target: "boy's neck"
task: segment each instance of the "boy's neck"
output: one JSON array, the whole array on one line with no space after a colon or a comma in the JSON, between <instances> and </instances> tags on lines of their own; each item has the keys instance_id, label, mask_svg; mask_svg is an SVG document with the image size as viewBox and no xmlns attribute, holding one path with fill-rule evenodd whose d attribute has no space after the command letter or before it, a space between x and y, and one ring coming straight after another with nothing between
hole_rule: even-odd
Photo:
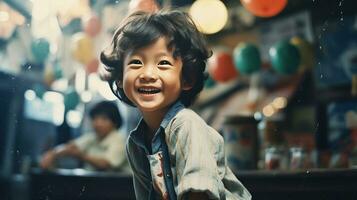
<instances>
[{"instance_id":1,"label":"boy's neck","mask_svg":"<svg viewBox=\"0 0 357 200\"><path fill-rule=\"evenodd\" d=\"M143 118L148 128L148 135L152 140L152 138L156 132L159 128L162 121L166 114L167 110L159 110L161 111L151 112L142 112Z\"/></svg>"}]
</instances>

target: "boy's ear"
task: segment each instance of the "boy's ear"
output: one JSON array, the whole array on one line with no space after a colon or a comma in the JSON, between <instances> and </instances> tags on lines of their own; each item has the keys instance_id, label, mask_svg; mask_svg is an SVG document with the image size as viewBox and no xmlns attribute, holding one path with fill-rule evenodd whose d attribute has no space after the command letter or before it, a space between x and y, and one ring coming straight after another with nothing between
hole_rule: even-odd
<instances>
[{"instance_id":1,"label":"boy's ear","mask_svg":"<svg viewBox=\"0 0 357 200\"><path fill-rule=\"evenodd\" d=\"M182 86L182 90L186 91L192 89L193 85L194 85L194 81L188 82L190 81L184 80L183 81Z\"/></svg>"},{"instance_id":2,"label":"boy's ear","mask_svg":"<svg viewBox=\"0 0 357 200\"><path fill-rule=\"evenodd\" d=\"M116 86L119 88L123 88L123 86L122 81L118 80L116 81L114 82L116 82Z\"/></svg>"}]
</instances>

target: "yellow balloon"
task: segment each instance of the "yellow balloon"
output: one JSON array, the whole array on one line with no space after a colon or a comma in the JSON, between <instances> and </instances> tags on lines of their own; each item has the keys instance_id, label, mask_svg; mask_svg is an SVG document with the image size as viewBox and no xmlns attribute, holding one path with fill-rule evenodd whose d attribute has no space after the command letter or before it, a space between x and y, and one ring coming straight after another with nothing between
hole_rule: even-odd
<instances>
[{"instance_id":1,"label":"yellow balloon","mask_svg":"<svg viewBox=\"0 0 357 200\"><path fill-rule=\"evenodd\" d=\"M72 54L75 59L81 63L85 65L87 64L93 59L94 55L94 47L92 39L87 35L83 33L78 33L73 36L73 45Z\"/></svg>"},{"instance_id":2,"label":"yellow balloon","mask_svg":"<svg viewBox=\"0 0 357 200\"><path fill-rule=\"evenodd\" d=\"M44 76L43 79L44 83L48 86L51 86L55 79L53 70L49 67L47 67L44 72Z\"/></svg>"},{"instance_id":3,"label":"yellow balloon","mask_svg":"<svg viewBox=\"0 0 357 200\"><path fill-rule=\"evenodd\" d=\"M297 47L301 56L301 63L299 69L299 71L302 71L313 68L315 64L315 53L312 44L305 40L299 37L295 36L296 37L292 37L290 41L291 43L292 44Z\"/></svg>"},{"instance_id":4,"label":"yellow balloon","mask_svg":"<svg viewBox=\"0 0 357 200\"><path fill-rule=\"evenodd\" d=\"M222 29L223 29L228 19L228 12L227 8L223 2L219 0L198 0L194 2L190 8L189 12L193 20L197 25L199 30L204 33L207 34L211 34L216 33Z\"/></svg>"}]
</instances>

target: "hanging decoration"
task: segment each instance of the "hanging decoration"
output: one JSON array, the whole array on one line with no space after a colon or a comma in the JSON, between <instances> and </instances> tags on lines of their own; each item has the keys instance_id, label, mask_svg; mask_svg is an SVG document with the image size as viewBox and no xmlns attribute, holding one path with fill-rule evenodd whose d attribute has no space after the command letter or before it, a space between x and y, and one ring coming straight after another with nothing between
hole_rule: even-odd
<instances>
[{"instance_id":1,"label":"hanging decoration","mask_svg":"<svg viewBox=\"0 0 357 200\"><path fill-rule=\"evenodd\" d=\"M205 82L205 88L211 88L215 86L216 84L214 80L213 80L211 76L208 76Z\"/></svg>"},{"instance_id":2,"label":"hanging decoration","mask_svg":"<svg viewBox=\"0 0 357 200\"><path fill-rule=\"evenodd\" d=\"M156 1L154 0L130 0L129 7L129 13L132 13L137 11L154 12L158 11L159 9L159 7Z\"/></svg>"},{"instance_id":3,"label":"hanging decoration","mask_svg":"<svg viewBox=\"0 0 357 200\"><path fill-rule=\"evenodd\" d=\"M50 49L50 45L48 41L44 38L40 38L33 40L31 44L31 51L36 63L42 63L46 60L49 55Z\"/></svg>"},{"instance_id":4,"label":"hanging decoration","mask_svg":"<svg viewBox=\"0 0 357 200\"><path fill-rule=\"evenodd\" d=\"M256 16L261 17L272 17L278 14L285 8L287 4L287 0L241 0L242 5L249 11Z\"/></svg>"},{"instance_id":5,"label":"hanging decoration","mask_svg":"<svg viewBox=\"0 0 357 200\"><path fill-rule=\"evenodd\" d=\"M296 47L299 51L301 57L301 61L300 65L299 70L311 69L315 64L315 55L313 47L309 42L304 39L303 39L300 37L295 36L290 39L290 43Z\"/></svg>"},{"instance_id":6,"label":"hanging decoration","mask_svg":"<svg viewBox=\"0 0 357 200\"><path fill-rule=\"evenodd\" d=\"M86 66L86 70L87 74L94 73L98 71L99 61L97 58L93 58Z\"/></svg>"},{"instance_id":7,"label":"hanging decoration","mask_svg":"<svg viewBox=\"0 0 357 200\"><path fill-rule=\"evenodd\" d=\"M94 45L92 39L86 34L81 32L74 35L73 38L72 54L75 59L79 62L84 65L86 65L93 59L94 55Z\"/></svg>"},{"instance_id":8,"label":"hanging decoration","mask_svg":"<svg viewBox=\"0 0 357 200\"><path fill-rule=\"evenodd\" d=\"M296 72L300 63L300 55L299 51L294 45L290 44L288 40L284 40L277 43L269 49L269 54L273 68L279 73L288 75Z\"/></svg>"},{"instance_id":9,"label":"hanging decoration","mask_svg":"<svg viewBox=\"0 0 357 200\"><path fill-rule=\"evenodd\" d=\"M92 38L96 36L100 33L102 25L100 20L97 15L92 15L89 17L84 19L83 21L84 27L83 26L84 31L88 36L92 37Z\"/></svg>"},{"instance_id":10,"label":"hanging decoration","mask_svg":"<svg viewBox=\"0 0 357 200\"><path fill-rule=\"evenodd\" d=\"M259 51L257 47L253 44L249 43L239 43L235 48L233 53L234 57L234 62L235 66L240 73L248 75L253 73L259 70L260 69L262 64Z\"/></svg>"},{"instance_id":11,"label":"hanging decoration","mask_svg":"<svg viewBox=\"0 0 357 200\"><path fill-rule=\"evenodd\" d=\"M196 0L192 5L189 11L190 14L193 20L197 25L199 30L203 33L208 34L212 34L216 33L222 29L225 25L228 19L228 12L226 7L222 1L218 0Z\"/></svg>"},{"instance_id":12,"label":"hanging decoration","mask_svg":"<svg viewBox=\"0 0 357 200\"><path fill-rule=\"evenodd\" d=\"M73 87L69 87L66 91L64 95L64 103L66 112L70 110L74 110L79 103L80 101L80 97L78 93L77 93Z\"/></svg>"},{"instance_id":13,"label":"hanging decoration","mask_svg":"<svg viewBox=\"0 0 357 200\"><path fill-rule=\"evenodd\" d=\"M233 61L232 55L226 52L217 52L219 53L214 53L208 62L208 71L213 80L224 83L225 82L232 80L236 78L238 74L234 66Z\"/></svg>"},{"instance_id":14,"label":"hanging decoration","mask_svg":"<svg viewBox=\"0 0 357 200\"><path fill-rule=\"evenodd\" d=\"M46 91L46 88L42 85L38 83L35 83L32 87L33 90L38 98L42 99L43 96Z\"/></svg>"}]
</instances>

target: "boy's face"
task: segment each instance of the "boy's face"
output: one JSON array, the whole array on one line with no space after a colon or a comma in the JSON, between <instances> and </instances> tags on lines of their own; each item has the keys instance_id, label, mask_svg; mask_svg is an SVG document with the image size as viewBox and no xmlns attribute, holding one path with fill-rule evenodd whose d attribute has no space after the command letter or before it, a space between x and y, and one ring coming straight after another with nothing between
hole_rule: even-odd
<instances>
[{"instance_id":1,"label":"boy's face","mask_svg":"<svg viewBox=\"0 0 357 200\"><path fill-rule=\"evenodd\" d=\"M157 41L145 47L141 48L129 53L126 56L124 62L123 77L122 86L125 94L142 112L165 111L174 102L178 99L182 90L187 90L191 88L188 84L184 83L182 76L182 61L179 57L175 59L173 56L173 48L168 50L167 43L167 39L164 37L160 37Z\"/></svg>"}]
</instances>

